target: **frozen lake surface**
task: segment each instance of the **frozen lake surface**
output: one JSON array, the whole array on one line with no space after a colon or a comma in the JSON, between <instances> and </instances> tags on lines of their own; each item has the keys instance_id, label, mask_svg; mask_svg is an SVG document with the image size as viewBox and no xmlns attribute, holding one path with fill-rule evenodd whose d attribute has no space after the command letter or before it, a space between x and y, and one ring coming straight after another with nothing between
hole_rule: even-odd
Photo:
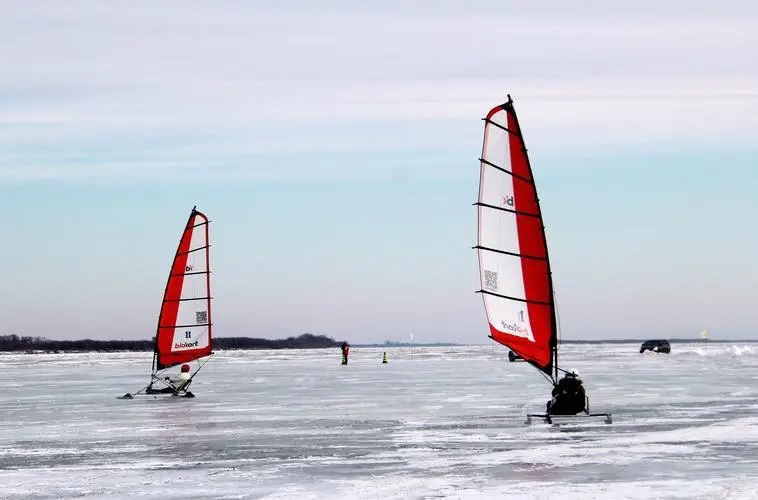
<instances>
[{"instance_id":1,"label":"frozen lake surface","mask_svg":"<svg viewBox=\"0 0 758 500\"><path fill-rule=\"evenodd\" d=\"M352 348L349 366L340 366L339 350L218 351L193 382L194 399L175 398L120 400L115 397L146 385L152 353L0 355L0 499L39 498L254 498L277 499L357 498L378 499L446 498L627 499L758 499L758 344L673 344L670 355L638 352L638 344L565 345L561 351L562 368L578 368L588 390L593 411L612 411L615 423L606 426L602 420L570 426L524 425L524 414L543 410L551 386L526 363L509 363L503 346L415 348L413 358L407 348ZM387 350L389 364L381 364L382 351Z\"/></svg>"}]
</instances>

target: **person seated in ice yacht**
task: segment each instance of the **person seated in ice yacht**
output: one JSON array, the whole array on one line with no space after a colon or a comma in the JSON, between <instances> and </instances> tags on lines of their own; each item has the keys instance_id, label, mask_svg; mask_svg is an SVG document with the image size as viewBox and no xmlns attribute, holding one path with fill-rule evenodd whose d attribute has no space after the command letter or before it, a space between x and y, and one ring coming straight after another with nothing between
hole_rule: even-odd
<instances>
[{"instance_id":1,"label":"person seated in ice yacht","mask_svg":"<svg viewBox=\"0 0 758 500\"><path fill-rule=\"evenodd\" d=\"M563 379L559 380L552 390L552 394L553 398L547 402L547 413L551 415L575 415L582 412L586 412L586 394L577 370L573 369L566 373Z\"/></svg>"},{"instance_id":2,"label":"person seated in ice yacht","mask_svg":"<svg viewBox=\"0 0 758 500\"><path fill-rule=\"evenodd\" d=\"M168 386L160 389L153 389L151 385L148 389L148 393L175 393L183 389L186 389L186 386L191 377L190 372L190 366L187 364L182 364L180 372L177 376L172 377L166 376L164 379Z\"/></svg>"}]
</instances>

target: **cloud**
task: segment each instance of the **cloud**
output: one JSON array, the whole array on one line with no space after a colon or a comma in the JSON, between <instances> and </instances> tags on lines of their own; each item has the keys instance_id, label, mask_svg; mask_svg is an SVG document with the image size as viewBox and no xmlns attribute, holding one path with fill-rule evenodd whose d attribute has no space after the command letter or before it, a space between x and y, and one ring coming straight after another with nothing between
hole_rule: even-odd
<instances>
[{"instance_id":1,"label":"cloud","mask_svg":"<svg viewBox=\"0 0 758 500\"><path fill-rule=\"evenodd\" d=\"M404 163L403 155L423 164L422 155L454 157L480 148L482 115L512 92L530 147L550 152L690 143L742 147L751 145L758 127L758 68L749 62L758 60L758 9L751 3L666 3L644 2L617 8L594 2L567 6L560 2L519 3L485 2L476 11L458 2L388 2L360 9L348 2L325 1L316 8L307 3L229 2L189 6L177 3L133 2L128 8L79 2L13 5L0 20L4 43L0 45L0 120L0 179L97 176L161 177L167 164L190 172L250 179L269 178L272 170L254 164L282 162L294 173L305 159L343 164L301 170L307 179L350 170L347 165L372 156L388 172Z\"/></svg>"}]
</instances>

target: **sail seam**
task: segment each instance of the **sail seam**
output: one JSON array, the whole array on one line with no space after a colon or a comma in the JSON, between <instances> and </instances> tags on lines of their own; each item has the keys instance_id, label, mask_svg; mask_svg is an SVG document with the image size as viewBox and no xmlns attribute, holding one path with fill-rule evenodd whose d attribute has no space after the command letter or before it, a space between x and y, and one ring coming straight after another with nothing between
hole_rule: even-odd
<instances>
[{"instance_id":1,"label":"sail seam","mask_svg":"<svg viewBox=\"0 0 758 500\"><path fill-rule=\"evenodd\" d=\"M493 209L507 212L512 213L518 215L522 215L532 217L541 218L539 214L535 214L527 212L519 211L496 206L480 202L478 202L473 205L481 206Z\"/></svg>"},{"instance_id":2,"label":"sail seam","mask_svg":"<svg viewBox=\"0 0 758 500\"><path fill-rule=\"evenodd\" d=\"M536 256L519 253L506 251L478 245L471 248L478 249L517 257L528 259L541 260L545 262L546 258L541 256Z\"/></svg>"},{"instance_id":3,"label":"sail seam","mask_svg":"<svg viewBox=\"0 0 758 500\"><path fill-rule=\"evenodd\" d=\"M534 185L534 181L518 174L516 174L502 167L492 163L487 160L483 158L479 158L479 161L513 177L528 183Z\"/></svg>"}]
</instances>

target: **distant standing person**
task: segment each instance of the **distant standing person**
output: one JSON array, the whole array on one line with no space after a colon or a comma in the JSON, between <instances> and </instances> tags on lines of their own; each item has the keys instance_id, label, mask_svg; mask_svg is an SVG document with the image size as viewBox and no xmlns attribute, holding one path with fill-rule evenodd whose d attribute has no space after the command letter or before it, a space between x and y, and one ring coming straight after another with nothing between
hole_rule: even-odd
<instances>
[{"instance_id":1,"label":"distant standing person","mask_svg":"<svg viewBox=\"0 0 758 500\"><path fill-rule=\"evenodd\" d=\"M343 342L342 347L341 345L342 359L342 363L343 365L347 365L348 361L349 349L349 345L347 342Z\"/></svg>"}]
</instances>

